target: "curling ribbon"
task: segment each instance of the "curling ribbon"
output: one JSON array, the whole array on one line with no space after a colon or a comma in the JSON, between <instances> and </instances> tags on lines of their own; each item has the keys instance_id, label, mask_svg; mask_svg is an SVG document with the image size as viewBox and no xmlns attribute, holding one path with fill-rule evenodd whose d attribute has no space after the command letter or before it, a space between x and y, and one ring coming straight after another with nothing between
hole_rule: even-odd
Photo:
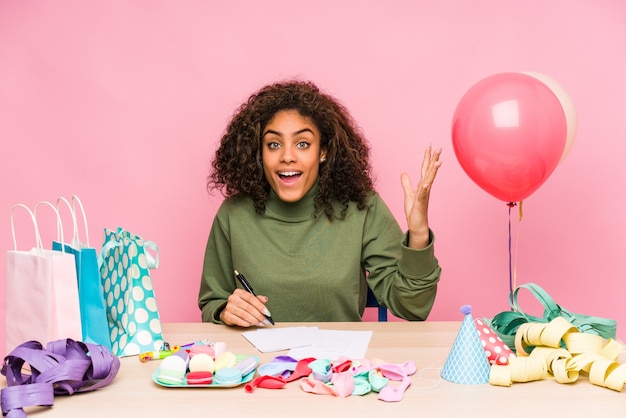
<instances>
[{"instance_id":1,"label":"curling ribbon","mask_svg":"<svg viewBox=\"0 0 626 418\"><path fill-rule=\"evenodd\" d=\"M38 406L52 407L54 395L69 395L96 390L110 384L116 376L120 368L120 360L110 352L108 347L66 339L48 342L45 348L39 341L28 341L21 344L14 349L5 357L0 371L6 378L7 386L0 391L0 401L3 416L14 418L26 418L25 407Z\"/></svg>"},{"instance_id":2,"label":"curling ribbon","mask_svg":"<svg viewBox=\"0 0 626 418\"><path fill-rule=\"evenodd\" d=\"M503 341L508 346L513 348L515 336L521 325L525 323L547 323L558 317L563 317L582 333L593 334L608 339L615 338L617 325L616 321L611 319L591 316L574 313L557 304L547 292L535 283L529 283L517 286L509 296L509 303L512 311L504 311L494 316L491 320L483 318L485 322ZM528 289L544 309L543 316L534 316L523 312L518 302L518 294L521 289Z\"/></svg>"},{"instance_id":3,"label":"curling ribbon","mask_svg":"<svg viewBox=\"0 0 626 418\"><path fill-rule=\"evenodd\" d=\"M558 383L571 383L577 380L581 372L587 373L592 384L621 392L626 384L626 363L620 365L618 358L624 349L623 345L611 338L605 339L597 335L582 333L563 317L557 317L548 323L525 323L520 326L515 336L516 357L510 358L508 365L492 364L490 372L490 384L498 386L510 386L515 382L526 382L540 380L552 375Z\"/></svg>"}]
</instances>

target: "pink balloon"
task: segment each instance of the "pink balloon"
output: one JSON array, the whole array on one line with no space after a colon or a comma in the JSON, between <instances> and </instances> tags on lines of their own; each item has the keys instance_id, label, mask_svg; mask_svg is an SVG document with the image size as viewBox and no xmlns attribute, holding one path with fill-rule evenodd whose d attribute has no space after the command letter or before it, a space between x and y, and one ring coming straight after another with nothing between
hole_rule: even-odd
<instances>
[{"instance_id":1,"label":"pink balloon","mask_svg":"<svg viewBox=\"0 0 626 418\"><path fill-rule=\"evenodd\" d=\"M473 85L463 96L457 106L452 123L452 137L455 154L466 174L478 185L494 197L507 202L517 202L525 199L538 189L553 172L563 155L567 134L567 127L564 111L559 100L548 86L536 78L522 73L501 73L486 78Z\"/></svg>"}]
</instances>

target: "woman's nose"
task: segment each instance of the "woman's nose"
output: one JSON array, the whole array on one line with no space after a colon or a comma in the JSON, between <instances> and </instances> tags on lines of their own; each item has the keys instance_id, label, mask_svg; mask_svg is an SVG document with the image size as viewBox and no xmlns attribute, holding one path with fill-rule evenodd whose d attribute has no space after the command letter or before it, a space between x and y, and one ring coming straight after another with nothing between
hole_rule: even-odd
<instances>
[{"instance_id":1,"label":"woman's nose","mask_svg":"<svg viewBox=\"0 0 626 418\"><path fill-rule=\"evenodd\" d=\"M293 147L289 146L285 146L283 149L283 152L281 156L281 160L284 162L291 162L295 161L295 153Z\"/></svg>"}]
</instances>

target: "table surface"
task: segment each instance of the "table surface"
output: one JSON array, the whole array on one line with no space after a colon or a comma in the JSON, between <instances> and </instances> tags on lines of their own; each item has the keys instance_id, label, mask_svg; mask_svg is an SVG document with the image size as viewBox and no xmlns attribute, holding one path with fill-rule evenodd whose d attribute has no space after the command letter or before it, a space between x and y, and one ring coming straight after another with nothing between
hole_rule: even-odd
<instances>
[{"instance_id":1,"label":"table surface","mask_svg":"<svg viewBox=\"0 0 626 418\"><path fill-rule=\"evenodd\" d=\"M192 416L198 414L214 416L253 417L387 416L488 417L586 417L599 412L617 412L612 416L622 416L626 407L626 394L590 384L584 374L573 384L562 384L550 379L525 383L515 383L510 387L498 387L487 384L465 385L450 382L439 378L439 370L443 365L460 328L460 322L425 322L298 323L278 323L277 327L308 325L330 330L369 330L373 331L366 357L380 359L393 364L413 360L419 368L401 402L389 403L378 400L375 393L344 398L303 392L298 382L289 383L283 389L269 389L257 388L251 393L246 393L243 386L231 388L165 388L153 382L151 375L158 368L160 361L141 363L137 357L122 358L120 372L112 384L100 390L71 396L56 396L53 407L30 408L26 410L29 417L164 417ZM275 356L286 352L260 353L241 334L246 330L206 323L163 323L164 338L172 344L182 344L203 339L226 342L229 352L259 356L262 363L271 361ZM0 386L7 386L3 378Z\"/></svg>"}]
</instances>

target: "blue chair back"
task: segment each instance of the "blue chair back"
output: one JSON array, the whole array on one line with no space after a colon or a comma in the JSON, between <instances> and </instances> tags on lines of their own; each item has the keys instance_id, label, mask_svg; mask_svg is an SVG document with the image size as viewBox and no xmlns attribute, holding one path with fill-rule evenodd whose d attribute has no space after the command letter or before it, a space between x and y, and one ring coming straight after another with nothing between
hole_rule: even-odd
<instances>
[{"instance_id":1,"label":"blue chair back","mask_svg":"<svg viewBox=\"0 0 626 418\"><path fill-rule=\"evenodd\" d=\"M376 307L378 312L378 322L387 322L388 314L387 308L384 307L379 304L375 296L368 286L368 290L366 303L366 307Z\"/></svg>"}]
</instances>

